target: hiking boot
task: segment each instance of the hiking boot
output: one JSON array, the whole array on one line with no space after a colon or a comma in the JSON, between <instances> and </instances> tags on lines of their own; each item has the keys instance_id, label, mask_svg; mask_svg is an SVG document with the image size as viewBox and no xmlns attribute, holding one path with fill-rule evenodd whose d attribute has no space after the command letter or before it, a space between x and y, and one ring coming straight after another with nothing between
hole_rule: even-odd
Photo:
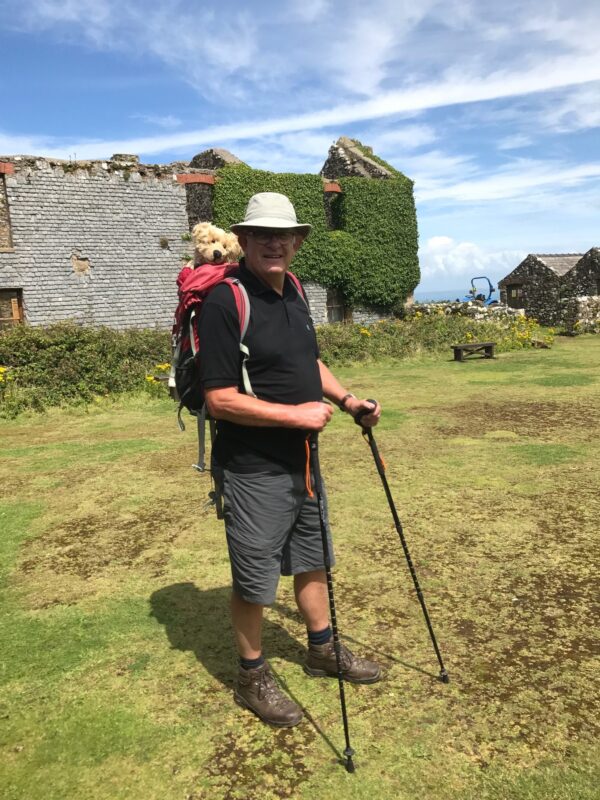
<instances>
[{"instance_id":1,"label":"hiking boot","mask_svg":"<svg viewBox=\"0 0 600 800\"><path fill-rule=\"evenodd\" d=\"M263 721L271 725L279 727L292 727L298 724L303 718L303 713L299 706L283 693L277 684L267 661L265 661L259 668L247 670L240 666L237 686L234 692L234 699L239 705L252 711Z\"/></svg>"},{"instance_id":2,"label":"hiking boot","mask_svg":"<svg viewBox=\"0 0 600 800\"><path fill-rule=\"evenodd\" d=\"M369 684L377 682L381 676L380 666L375 662L355 656L345 645L340 642L340 665L343 678L347 681L360 684ZM309 644L307 656L303 670L312 677L337 677L337 666L333 638L323 645Z\"/></svg>"}]
</instances>

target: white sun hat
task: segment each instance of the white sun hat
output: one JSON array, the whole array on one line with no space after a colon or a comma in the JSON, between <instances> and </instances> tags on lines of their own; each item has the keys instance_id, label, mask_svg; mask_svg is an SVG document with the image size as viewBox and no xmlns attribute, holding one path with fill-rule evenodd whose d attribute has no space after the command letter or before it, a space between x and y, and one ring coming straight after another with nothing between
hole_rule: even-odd
<instances>
[{"instance_id":1,"label":"white sun hat","mask_svg":"<svg viewBox=\"0 0 600 800\"><path fill-rule=\"evenodd\" d=\"M298 223L294 207L289 198L282 194L271 192L264 192L253 195L250 199L247 206L243 222L229 226L233 233L243 233L245 228L270 228L293 229L305 236L310 232L312 226L308 224L302 224Z\"/></svg>"}]
</instances>

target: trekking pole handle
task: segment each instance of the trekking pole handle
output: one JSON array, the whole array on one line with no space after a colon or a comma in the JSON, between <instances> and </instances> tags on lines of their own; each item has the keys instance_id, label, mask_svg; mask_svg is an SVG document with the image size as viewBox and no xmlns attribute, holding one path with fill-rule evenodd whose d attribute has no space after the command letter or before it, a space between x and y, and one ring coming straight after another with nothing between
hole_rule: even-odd
<instances>
[{"instance_id":1,"label":"trekking pole handle","mask_svg":"<svg viewBox=\"0 0 600 800\"><path fill-rule=\"evenodd\" d=\"M368 397L367 402L374 404L372 409L364 408L359 411L354 418L355 423L364 428L367 426L363 426L361 421L363 417L370 413L377 407L377 401Z\"/></svg>"}]
</instances>

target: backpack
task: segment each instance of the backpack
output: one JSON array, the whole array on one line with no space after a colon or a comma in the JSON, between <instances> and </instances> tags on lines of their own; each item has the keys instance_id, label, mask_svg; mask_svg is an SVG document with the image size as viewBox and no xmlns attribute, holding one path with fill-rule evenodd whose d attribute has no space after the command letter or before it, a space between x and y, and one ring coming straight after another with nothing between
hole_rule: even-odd
<instances>
[{"instance_id":1,"label":"backpack","mask_svg":"<svg viewBox=\"0 0 600 800\"><path fill-rule=\"evenodd\" d=\"M209 419L212 443L216 433L215 420L208 418L199 373L199 340L195 322L203 303L214 287L222 283L229 285L233 293L240 324L240 342L242 383L246 394L255 397L248 375L247 364L250 354L244 342L250 319L250 303L247 291L239 279L239 265L233 262L219 265L205 264L181 275L182 279L179 283L179 301L175 314L172 336L173 354L168 386L172 397L180 402L177 417L180 430L186 430L181 415L184 408L197 418L199 447L198 463L192 466L200 472L205 471L205 421ZM293 273L287 272L301 299L306 300L300 282Z\"/></svg>"}]
</instances>

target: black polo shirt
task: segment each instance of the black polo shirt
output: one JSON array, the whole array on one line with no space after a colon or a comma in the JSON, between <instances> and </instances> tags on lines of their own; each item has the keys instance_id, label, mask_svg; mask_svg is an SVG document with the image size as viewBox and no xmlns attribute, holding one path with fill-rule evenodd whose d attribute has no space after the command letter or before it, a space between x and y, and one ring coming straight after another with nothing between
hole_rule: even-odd
<instances>
[{"instance_id":1,"label":"black polo shirt","mask_svg":"<svg viewBox=\"0 0 600 800\"><path fill-rule=\"evenodd\" d=\"M282 296L252 274L241 261L239 277L249 295L251 311L248 330L244 341L250 352L247 368L253 392L262 400L284 404L296 404L322 400L322 385L317 361L319 354L314 328L307 305L289 278L285 279ZM306 432L299 429L240 425L222 420L217 422L217 435L212 454L219 465L235 472L304 470L306 460ZM236 387L244 393L241 376L240 325L233 293L228 285L218 285L204 302L199 316L198 329L200 344L200 373L204 388Z\"/></svg>"}]
</instances>

